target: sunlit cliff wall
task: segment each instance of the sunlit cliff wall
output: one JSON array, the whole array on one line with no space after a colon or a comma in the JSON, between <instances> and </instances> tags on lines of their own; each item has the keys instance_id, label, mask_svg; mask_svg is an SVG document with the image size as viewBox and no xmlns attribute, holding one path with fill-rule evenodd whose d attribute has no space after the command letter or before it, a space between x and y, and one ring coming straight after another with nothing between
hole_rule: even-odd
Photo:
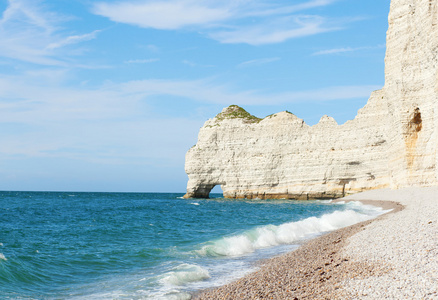
<instances>
[{"instance_id":1,"label":"sunlit cliff wall","mask_svg":"<svg viewBox=\"0 0 438 300\"><path fill-rule=\"evenodd\" d=\"M238 106L231 106L225 109L213 119L208 120L200 130L197 143L186 155L186 171L189 177L186 197L207 197L214 185L221 185L225 196L231 198L289 198L294 199L333 198L370 189L389 187L394 188L409 186L428 186L437 184L438 110L438 76L437 72L438 46L438 9L436 0L393 0L391 4L385 63L385 85L381 90L373 92L365 107L360 110L355 119L339 126L332 118L325 116L315 126L308 126L298 117L285 111L262 119L255 118Z\"/></svg>"}]
</instances>

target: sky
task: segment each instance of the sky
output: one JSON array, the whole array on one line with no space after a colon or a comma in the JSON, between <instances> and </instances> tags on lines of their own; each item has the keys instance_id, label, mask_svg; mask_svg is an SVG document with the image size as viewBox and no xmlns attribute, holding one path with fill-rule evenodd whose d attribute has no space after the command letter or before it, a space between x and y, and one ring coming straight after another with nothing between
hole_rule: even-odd
<instances>
[{"instance_id":1,"label":"sky","mask_svg":"<svg viewBox=\"0 0 438 300\"><path fill-rule=\"evenodd\" d=\"M204 122L231 104L240 105L252 114L262 118L273 113L288 110L313 126L324 115L333 116L340 125L354 118L373 90L380 89L384 84L385 39L390 0L96 0L0 0L0 190L29 191L174 192L185 192L188 178L184 170L185 153L196 143L198 132Z\"/></svg>"}]
</instances>

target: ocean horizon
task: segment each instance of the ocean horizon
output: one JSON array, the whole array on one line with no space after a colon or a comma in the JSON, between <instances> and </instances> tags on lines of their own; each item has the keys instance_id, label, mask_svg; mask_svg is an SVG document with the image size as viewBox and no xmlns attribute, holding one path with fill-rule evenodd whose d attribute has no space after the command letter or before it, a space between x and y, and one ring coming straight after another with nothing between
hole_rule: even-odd
<instances>
[{"instance_id":1,"label":"ocean horizon","mask_svg":"<svg viewBox=\"0 0 438 300\"><path fill-rule=\"evenodd\" d=\"M283 200L240 200L224 199L221 194L211 194L209 199L182 199L183 193L45 192L26 192L0 191L0 298L12 299L189 299L193 292L226 284L256 270L260 261L295 249L305 241L336 229L374 218L383 213L381 208L362 204L358 202L340 203L325 200L305 201Z\"/></svg>"}]
</instances>

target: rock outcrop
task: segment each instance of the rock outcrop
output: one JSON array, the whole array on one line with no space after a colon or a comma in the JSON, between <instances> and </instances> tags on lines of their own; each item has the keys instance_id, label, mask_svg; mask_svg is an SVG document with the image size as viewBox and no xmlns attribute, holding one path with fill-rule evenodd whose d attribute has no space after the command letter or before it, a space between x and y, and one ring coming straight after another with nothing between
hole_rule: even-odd
<instances>
[{"instance_id":1,"label":"rock outcrop","mask_svg":"<svg viewBox=\"0 0 438 300\"><path fill-rule=\"evenodd\" d=\"M380 90L373 92L366 106L359 111L355 119L339 126L333 118L325 116L314 126L307 126L303 120L288 112L281 112L262 119L254 117L238 106L233 105L226 108L214 118L207 121L200 130L197 143L186 155L186 171L189 177L186 197L207 197L214 186L221 185L226 198L282 198L295 199L334 198L366 190L386 187L427 186L438 184L438 152L438 75L437 71L438 49L438 6L436 0L393 0L391 4L385 63L385 86Z\"/></svg>"}]
</instances>

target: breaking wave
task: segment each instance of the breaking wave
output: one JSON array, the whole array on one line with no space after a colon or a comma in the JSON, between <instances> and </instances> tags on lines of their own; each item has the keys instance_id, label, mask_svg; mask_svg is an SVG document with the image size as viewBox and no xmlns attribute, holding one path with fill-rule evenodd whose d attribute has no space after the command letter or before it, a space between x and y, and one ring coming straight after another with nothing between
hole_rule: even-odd
<instances>
[{"instance_id":1,"label":"breaking wave","mask_svg":"<svg viewBox=\"0 0 438 300\"><path fill-rule=\"evenodd\" d=\"M253 252L259 249L281 245L290 244L319 235L323 233L331 231L358 223L364 221L372 219L383 213L387 212L377 207L355 203L347 204L348 209L341 211L337 211L317 217L311 217L298 221L285 223L277 226L273 225L258 227L240 234L221 238L217 240L208 242L195 252L202 256L226 256L235 257L245 255Z\"/></svg>"},{"instance_id":2,"label":"breaking wave","mask_svg":"<svg viewBox=\"0 0 438 300\"><path fill-rule=\"evenodd\" d=\"M160 280L161 283L166 284L174 285L178 286L186 284L186 283L200 281L209 278L210 276L207 270L197 265L187 264L181 264L169 272L163 274Z\"/></svg>"}]
</instances>

